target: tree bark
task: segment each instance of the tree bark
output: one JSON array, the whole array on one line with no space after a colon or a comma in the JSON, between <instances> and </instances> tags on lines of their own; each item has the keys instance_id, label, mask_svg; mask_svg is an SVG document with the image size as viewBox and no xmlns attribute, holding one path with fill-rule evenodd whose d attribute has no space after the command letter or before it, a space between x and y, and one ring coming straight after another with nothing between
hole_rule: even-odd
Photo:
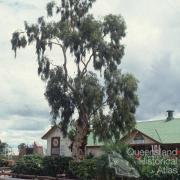
<instances>
[{"instance_id":1,"label":"tree bark","mask_svg":"<svg viewBox=\"0 0 180 180\"><path fill-rule=\"evenodd\" d=\"M76 134L74 138L74 140L72 148L72 156L75 161L79 161L84 159L85 157L85 152L87 143L87 139L89 128L82 125L80 125L77 121L76 130Z\"/></svg>"}]
</instances>

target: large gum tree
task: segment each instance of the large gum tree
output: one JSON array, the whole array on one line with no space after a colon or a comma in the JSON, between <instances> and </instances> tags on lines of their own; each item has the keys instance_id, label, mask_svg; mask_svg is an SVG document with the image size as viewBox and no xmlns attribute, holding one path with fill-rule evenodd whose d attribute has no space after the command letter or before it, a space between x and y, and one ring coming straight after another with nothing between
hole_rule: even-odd
<instances>
[{"instance_id":1,"label":"large gum tree","mask_svg":"<svg viewBox=\"0 0 180 180\"><path fill-rule=\"evenodd\" d=\"M95 0L61 0L57 2L51 2L47 4L47 17L39 17L36 23L32 24L25 22L24 30L14 32L11 39L12 49L16 54L17 49L35 44L35 50L37 55L38 69L38 73L42 80L46 82L45 96L51 109L52 119L57 122L57 119L61 119L59 125L65 136L71 130L71 137L73 141L72 146L72 155L75 160L82 160L85 156L85 147L87 143L87 136L91 131L99 141L105 141L110 139L119 140L121 135L134 127L136 107L138 106L137 87L138 81L130 74L123 74L120 69L119 65L124 54L124 47L121 41L125 34L126 26L123 18L119 14L118 16L110 14L98 20L89 12ZM63 54L58 56L59 62L54 64L50 56L54 49L57 50L56 45ZM68 64L74 69L75 73L69 73Z\"/></svg>"}]
</instances>

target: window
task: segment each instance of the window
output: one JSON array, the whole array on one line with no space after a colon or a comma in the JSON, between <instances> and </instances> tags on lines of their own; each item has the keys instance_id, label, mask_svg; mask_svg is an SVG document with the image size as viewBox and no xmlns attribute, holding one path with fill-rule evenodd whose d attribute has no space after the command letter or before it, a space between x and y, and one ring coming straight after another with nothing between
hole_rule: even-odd
<instances>
[{"instance_id":1,"label":"window","mask_svg":"<svg viewBox=\"0 0 180 180\"><path fill-rule=\"evenodd\" d=\"M134 143L137 144L144 144L144 139L143 135L138 133L138 135L137 133L135 137L134 138Z\"/></svg>"},{"instance_id":2,"label":"window","mask_svg":"<svg viewBox=\"0 0 180 180\"><path fill-rule=\"evenodd\" d=\"M51 155L58 155L59 157L60 153L60 137L52 137L51 140Z\"/></svg>"}]
</instances>

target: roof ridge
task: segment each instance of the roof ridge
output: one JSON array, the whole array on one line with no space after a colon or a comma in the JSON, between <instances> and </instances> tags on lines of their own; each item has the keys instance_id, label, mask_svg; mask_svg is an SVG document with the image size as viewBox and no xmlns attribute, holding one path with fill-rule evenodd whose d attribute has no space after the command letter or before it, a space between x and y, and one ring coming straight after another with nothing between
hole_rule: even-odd
<instances>
[{"instance_id":1,"label":"roof ridge","mask_svg":"<svg viewBox=\"0 0 180 180\"><path fill-rule=\"evenodd\" d=\"M150 122L148 123L153 122L163 121L167 122L167 121L165 120L167 119L160 119L158 120L145 120L135 121L138 123L147 123ZM173 120L169 121L168 122L174 121L175 120L179 120L180 118L174 118Z\"/></svg>"},{"instance_id":2,"label":"roof ridge","mask_svg":"<svg viewBox=\"0 0 180 180\"><path fill-rule=\"evenodd\" d=\"M161 121L165 121L165 119L160 119L162 120L145 120L137 121L137 123L143 123L154 122Z\"/></svg>"}]
</instances>

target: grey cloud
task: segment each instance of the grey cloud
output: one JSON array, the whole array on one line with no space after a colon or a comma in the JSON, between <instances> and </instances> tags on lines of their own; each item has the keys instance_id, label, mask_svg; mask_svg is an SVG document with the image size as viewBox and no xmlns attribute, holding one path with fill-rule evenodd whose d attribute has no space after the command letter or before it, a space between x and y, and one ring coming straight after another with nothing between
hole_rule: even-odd
<instances>
[{"instance_id":1,"label":"grey cloud","mask_svg":"<svg viewBox=\"0 0 180 180\"><path fill-rule=\"evenodd\" d=\"M124 15L128 27L127 31L128 31L125 42L126 46L126 53L121 67L126 71L131 72L140 80L138 93L140 100L140 105L137 112L137 119L144 120L153 118L158 116L165 117L165 111L168 109L174 109L178 115L180 111L179 90L180 86L179 85L180 80L179 77L179 65L180 52L179 54L180 40L179 34L180 30L180 12L179 8L180 3L177 1L175 5L170 1L165 2L161 0L159 1L145 1L141 0L133 4L134 1L129 1L120 0L119 5L121 2L122 15Z\"/></svg>"},{"instance_id":2,"label":"grey cloud","mask_svg":"<svg viewBox=\"0 0 180 180\"><path fill-rule=\"evenodd\" d=\"M126 47L126 52L121 65L124 72L131 72L140 80L138 93L140 100L140 105L137 112L137 119L149 119L160 115L165 116L166 109L174 109L178 115L180 112L180 97L179 93L180 85L180 73L179 69L180 65L179 61L180 57L180 38L179 34L180 30L180 2L177 0L172 1L156 0L147 1L145 0L98 0L95 5L92 11L99 17L109 13L122 14L127 24L127 35L123 42ZM23 27L23 20L33 21L39 16L46 15L44 9L47 1L35 0L28 1L20 0L0 0L0 19L1 23L0 46L1 50L0 59L0 81L1 85L0 92L0 123L4 125L0 132L0 138L12 144L17 140L16 144L24 141L31 142L36 139L39 141L49 123L49 107L43 95L45 86L37 75L37 65L35 61L36 57L32 48L28 48L19 52L15 61L10 44L11 33L15 30ZM57 52L54 52L53 58L57 56ZM17 12L18 7L21 9Z\"/></svg>"},{"instance_id":3,"label":"grey cloud","mask_svg":"<svg viewBox=\"0 0 180 180\"><path fill-rule=\"evenodd\" d=\"M19 0L12 0L14 1L10 0L1 0L0 3L4 4L12 8L13 8L14 12L15 11L19 10L18 11L33 10L38 9L37 6L38 5L33 4L29 1L30 2Z\"/></svg>"},{"instance_id":4,"label":"grey cloud","mask_svg":"<svg viewBox=\"0 0 180 180\"><path fill-rule=\"evenodd\" d=\"M144 83L140 93L141 95L142 105L141 103L142 108L139 109L139 117L141 114L141 118L145 119L150 117L157 116L161 113L167 111L165 110L171 109L175 110L176 113L180 112L180 92L179 94L180 86L180 72L178 67L180 67L179 59L173 59L170 55L166 55L156 62L153 65L152 71L150 77L142 82Z\"/></svg>"},{"instance_id":5,"label":"grey cloud","mask_svg":"<svg viewBox=\"0 0 180 180\"><path fill-rule=\"evenodd\" d=\"M1 110L0 114L1 118L5 118L3 119L9 118L9 117L18 115L24 117L39 117L47 119L49 118L49 113L48 111L44 109L44 110L39 109L35 107L34 108L30 107L23 107L23 104L19 105L19 109L18 107L11 107L11 110L8 106L4 106L4 105L3 103L3 108ZM1 103L0 105L1 107Z\"/></svg>"},{"instance_id":6,"label":"grey cloud","mask_svg":"<svg viewBox=\"0 0 180 180\"><path fill-rule=\"evenodd\" d=\"M10 131L11 130L22 131L35 131L33 132L37 131L41 131L45 129L48 125L49 124L48 119L49 118L40 119L34 118L30 116L31 117L26 117L28 116L21 118L23 117L18 116L18 119L17 117L15 121L14 119L14 123L9 126Z\"/></svg>"},{"instance_id":7,"label":"grey cloud","mask_svg":"<svg viewBox=\"0 0 180 180\"><path fill-rule=\"evenodd\" d=\"M41 131L45 129L50 123L50 118L46 117L45 118L41 117L34 117L30 116L12 115L7 116L9 117L4 118L0 118L0 123L4 126L0 126L0 130L2 131L7 130L16 130L17 132L20 131Z\"/></svg>"}]
</instances>

